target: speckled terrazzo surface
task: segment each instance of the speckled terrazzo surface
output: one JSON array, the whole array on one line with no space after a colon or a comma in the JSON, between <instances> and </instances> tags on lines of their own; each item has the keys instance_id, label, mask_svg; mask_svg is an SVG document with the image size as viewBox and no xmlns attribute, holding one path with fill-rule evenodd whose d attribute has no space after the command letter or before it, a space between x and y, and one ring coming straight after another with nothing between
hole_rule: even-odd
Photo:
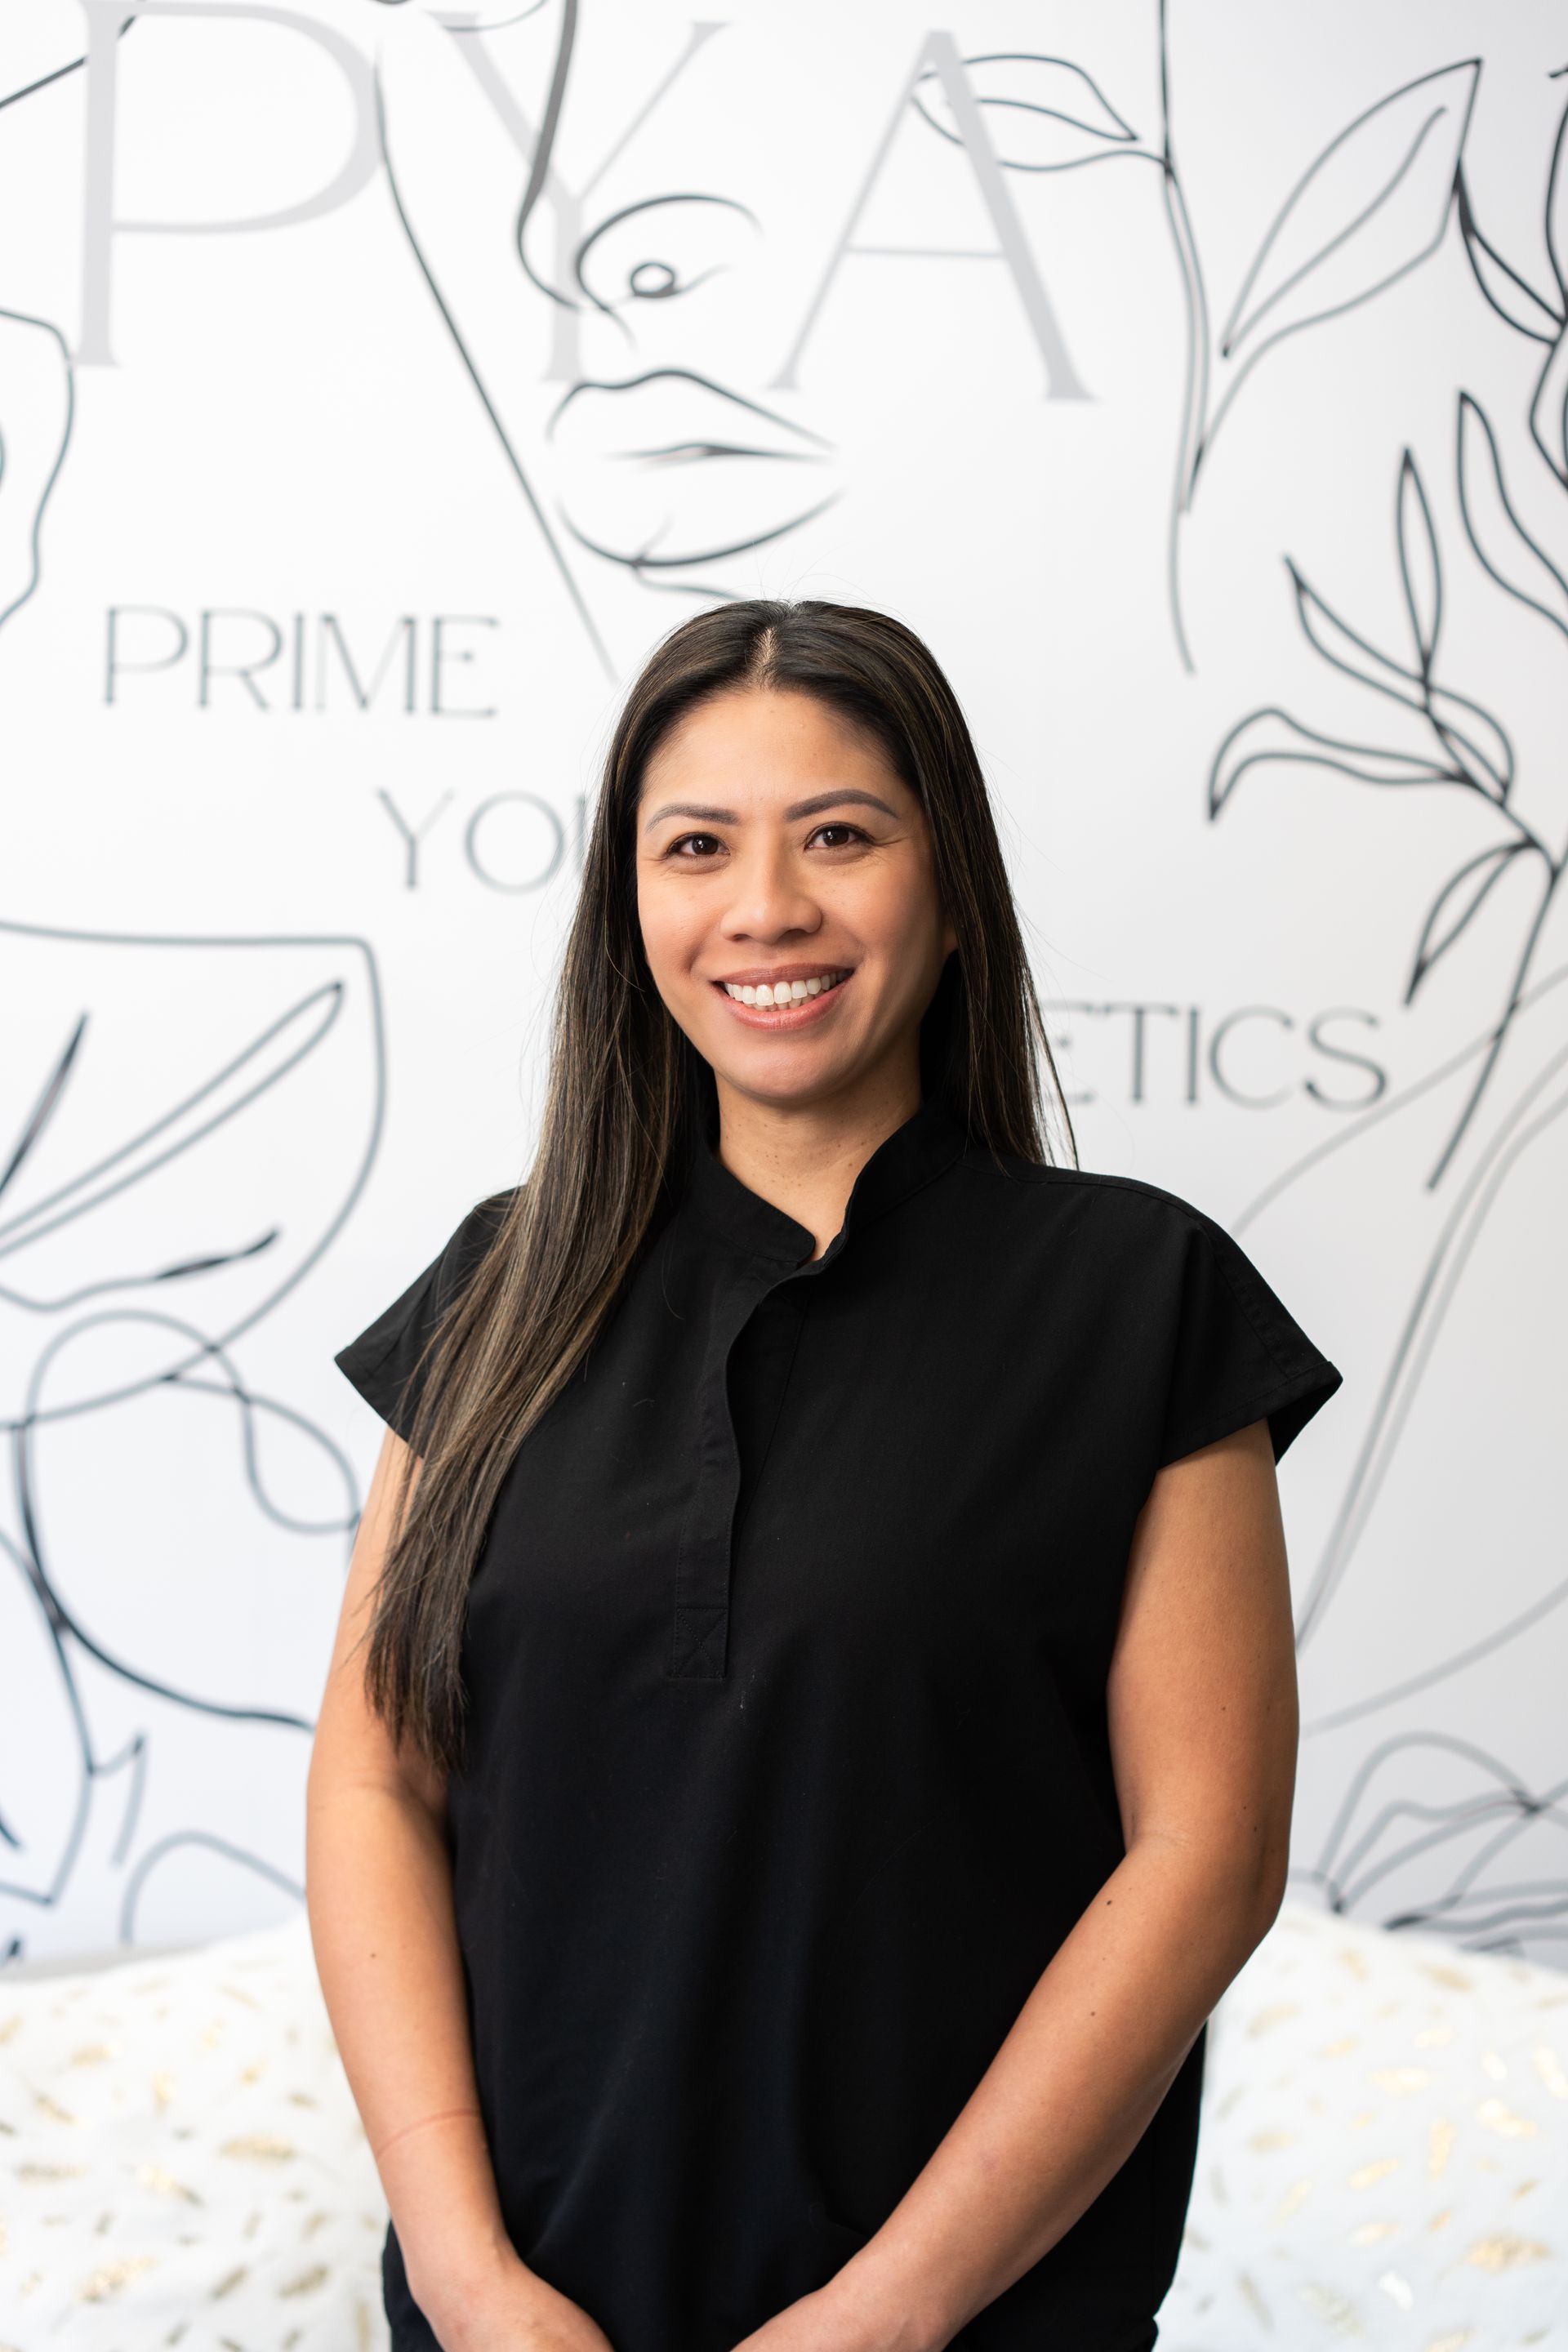
<instances>
[{"instance_id":1,"label":"speckled terrazzo surface","mask_svg":"<svg viewBox=\"0 0 1568 2352\"><path fill-rule=\"evenodd\" d=\"M1161 2352L1255 2352L1356 2342L1409 2352L1558 2352L1568 2346L1568 1975L1493 1956L1470 1955L1440 1939L1362 1927L1292 1903L1230 1989L1213 2023L1197 2173L1178 2276L1161 2315Z\"/></svg>"},{"instance_id":2,"label":"speckled terrazzo surface","mask_svg":"<svg viewBox=\"0 0 1568 2352\"><path fill-rule=\"evenodd\" d=\"M377 2177L334 2048L302 1915L284 1927L98 1972L0 1980L0 2345L8 2352L39 2352L58 2345L123 2352L381 2352L387 2340L377 2267L386 2213Z\"/></svg>"}]
</instances>

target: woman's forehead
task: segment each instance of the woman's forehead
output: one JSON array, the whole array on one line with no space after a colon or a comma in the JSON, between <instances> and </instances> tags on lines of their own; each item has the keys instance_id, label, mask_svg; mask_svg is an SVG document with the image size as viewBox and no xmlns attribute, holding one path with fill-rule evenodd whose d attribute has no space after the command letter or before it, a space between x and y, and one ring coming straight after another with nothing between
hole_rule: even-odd
<instances>
[{"instance_id":1,"label":"woman's forehead","mask_svg":"<svg viewBox=\"0 0 1568 2352\"><path fill-rule=\"evenodd\" d=\"M857 783L885 792L890 782L901 796L905 790L876 735L829 702L802 690L749 688L710 698L683 715L650 756L643 775L642 798L673 788L712 788L724 801L770 802L789 797L796 782L814 790L827 782Z\"/></svg>"}]
</instances>

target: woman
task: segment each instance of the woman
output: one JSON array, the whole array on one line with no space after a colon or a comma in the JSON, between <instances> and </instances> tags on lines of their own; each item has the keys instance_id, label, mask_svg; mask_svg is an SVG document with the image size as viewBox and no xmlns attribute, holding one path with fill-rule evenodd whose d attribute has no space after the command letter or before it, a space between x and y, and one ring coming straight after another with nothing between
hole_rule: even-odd
<instances>
[{"instance_id":1,"label":"woman","mask_svg":"<svg viewBox=\"0 0 1568 2352\"><path fill-rule=\"evenodd\" d=\"M1284 1883L1297 1726L1289 1600L1273 1462L1341 1380L1219 1226L1152 1185L1052 1164L1043 1129L1049 1057L973 742L950 688L918 637L871 610L753 601L700 614L656 647L616 727L560 988L542 1139L527 1184L479 1203L430 1268L336 1360L390 1424L357 1540L310 1776L309 1911L328 2009L392 2209L383 2272L395 2352L935 2352L942 2346L1128 2352L1152 2343L1191 2187L1205 2018L1277 1912Z\"/></svg>"}]
</instances>

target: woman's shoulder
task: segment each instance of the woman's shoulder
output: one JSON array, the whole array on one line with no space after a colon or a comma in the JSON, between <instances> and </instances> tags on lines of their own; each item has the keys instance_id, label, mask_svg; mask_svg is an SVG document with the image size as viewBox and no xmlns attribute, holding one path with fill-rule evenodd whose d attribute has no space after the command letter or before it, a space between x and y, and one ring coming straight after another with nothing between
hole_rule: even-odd
<instances>
[{"instance_id":1,"label":"woman's shoulder","mask_svg":"<svg viewBox=\"0 0 1568 2352\"><path fill-rule=\"evenodd\" d=\"M437 1311L466 1286L494 1241L521 1188L514 1185L489 1194L478 1201L459 1221L430 1270Z\"/></svg>"},{"instance_id":2,"label":"woman's shoulder","mask_svg":"<svg viewBox=\"0 0 1568 2352\"><path fill-rule=\"evenodd\" d=\"M1256 1320L1272 1322L1283 1310L1256 1261L1223 1223L1184 1194L1146 1179L1067 1165L1042 1163L972 1148L964 1156L970 1181L967 1213L990 1259L1015 1280L1090 1290L1108 1307L1118 1299L1141 1317L1215 1282L1243 1301Z\"/></svg>"},{"instance_id":3,"label":"woman's shoulder","mask_svg":"<svg viewBox=\"0 0 1568 2352\"><path fill-rule=\"evenodd\" d=\"M512 1185L494 1192L479 1200L467 1213L456 1230L459 1233L474 1230L489 1230L498 1225L510 1209L523 1189L521 1185Z\"/></svg>"},{"instance_id":4,"label":"woman's shoulder","mask_svg":"<svg viewBox=\"0 0 1568 2352\"><path fill-rule=\"evenodd\" d=\"M1059 1230L1064 1222L1078 1226L1087 1217L1127 1232L1180 1234L1195 1227L1210 1236L1229 1236L1218 1220L1184 1195L1146 1179L1058 1163L1043 1163L973 1146L964 1153L964 1171L976 1180L973 1195L977 1208L988 1214L1011 1216L1022 1226L1044 1232Z\"/></svg>"},{"instance_id":5,"label":"woman's shoulder","mask_svg":"<svg viewBox=\"0 0 1568 2352\"><path fill-rule=\"evenodd\" d=\"M1070 1302L1102 1339L1127 1343L1121 1362L1140 1361L1155 1369L1166 1391L1159 1460L1162 1464L1260 1417L1269 1420L1276 1457L1342 1383L1342 1373L1318 1348L1247 1251L1219 1221L1180 1192L1139 1178L970 1151L966 1156L975 1230L985 1241L969 1255L994 1268L1015 1296Z\"/></svg>"}]
</instances>

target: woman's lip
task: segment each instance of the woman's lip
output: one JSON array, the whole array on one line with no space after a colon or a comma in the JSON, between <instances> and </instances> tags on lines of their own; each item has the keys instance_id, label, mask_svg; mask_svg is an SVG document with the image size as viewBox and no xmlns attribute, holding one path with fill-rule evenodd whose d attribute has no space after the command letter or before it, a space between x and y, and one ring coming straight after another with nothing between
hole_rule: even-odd
<instances>
[{"instance_id":1,"label":"woman's lip","mask_svg":"<svg viewBox=\"0 0 1568 2352\"><path fill-rule=\"evenodd\" d=\"M729 1011L745 1024L764 1030L789 1031L819 1018L849 984L853 972L828 990L783 1006L749 1004L730 995L722 982L712 982Z\"/></svg>"},{"instance_id":2,"label":"woman's lip","mask_svg":"<svg viewBox=\"0 0 1568 2352\"><path fill-rule=\"evenodd\" d=\"M775 984L780 982L790 983L836 972L846 977L853 968L837 965L818 958L816 961L800 961L780 966L749 969L716 976L712 983L719 986Z\"/></svg>"}]
</instances>

